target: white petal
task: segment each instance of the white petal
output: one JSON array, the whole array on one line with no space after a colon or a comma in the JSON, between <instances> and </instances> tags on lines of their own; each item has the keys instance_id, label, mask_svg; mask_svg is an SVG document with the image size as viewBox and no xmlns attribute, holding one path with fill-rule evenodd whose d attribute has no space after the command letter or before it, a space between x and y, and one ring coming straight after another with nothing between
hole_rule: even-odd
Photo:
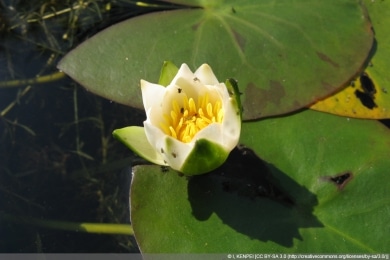
<instances>
[{"instance_id":1,"label":"white petal","mask_svg":"<svg viewBox=\"0 0 390 260\"><path fill-rule=\"evenodd\" d=\"M225 146L223 142L223 136L222 129L223 131L222 124L218 123L212 123L198 132L194 137L191 143L195 143L196 141L197 140L202 139L206 139L218 144L224 147Z\"/></svg>"},{"instance_id":2,"label":"white petal","mask_svg":"<svg viewBox=\"0 0 390 260\"><path fill-rule=\"evenodd\" d=\"M164 98L163 109L163 113L168 114L169 114L172 108L172 101L175 100L181 108L183 105L185 96L189 97L193 97L195 99L197 98L198 92L195 86L191 85L186 79L180 78L175 82L180 85L170 85L166 88L166 92Z\"/></svg>"},{"instance_id":3,"label":"white petal","mask_svg":"<svg viewBox=\"0 0 390 260\"><path fill-rule=\"evenodd\" d=\"M172 81L170 85L177 85L176 83L179 78L182 78L190 80L191 79L193 80L195 77L194 73L190 70L187 64L183 63L180 68L178 72Z\"/></svg>"},{"instance_id":4,"label":"white petal","mask_svg":"<svg viewBox=\"0 0 390 260\"><path fill-rule=\"evenodd\" d=\"M179 88L182 93L186 93L189 97L197 98L199 90L203 88L202 84L199 84L200 82L196 80L195 81L196 77L186 64L182 64L178 72L174 78L171 83L167 88L167 90L171 90L177 93L179 93Z\"/></svg>"},{"instance_id":5,"label":"white petal","mask_svg":"<svg viewBox=\"0 0 390 260\"><path fill-rule=\"evenodd\" d=\"M146 136L149 142L155 149L160 155L165 163L171 167L172 169L179 170L185 160L192 149L192 145L183 143L174 138L163 133L159 128L152 125L149 121L145 121L144 125Z\"/></svg>"},{"instance_id":6,"label":"white petal","mask_svg":"<svg viewBox=\"0 0 390 260\"><path fill-rule=\"evenodd\" d=\"M237 144L239 140L241 128L241 120L238 109L233 104L233 99L232 101L230 96L228 100L224 100L224 108L225 112L224 117L222 123L223 145L225 147L228 149L232 150Z\"/></svg>"},{"instance_id":7,"label":"white petal","mask_svg":"<svg viewBox=\"0 0 390 260\"><path fill-rule=\"evenodd\" d=\"M222 128L220 131L222 140L220 144L230 151L238 144L241 130L241 118L239 113L239 109L235 105L235 101L229 94L226 86L224 83L220 83L215 86L216 89L219 94L221 99L223 103L224 115L221 126Z\"/></svg>"},{"instance_id":8,"label":"white petal","mask_svg":"<svg viewBox=\"0 0 390 260\"><path fill-rule=\"evenodd\" d=\"M173 169L180 171L183 165L193 148L193 144L189 143L185 143L181 142L174 138L167 135L163 142L164 146L165 156L164 158L167 162L169 166Z\"/></svg>"},{"instance_id":9,"label":"white petal","mask_svg":"<svg viewBox=\"0 0 390 260\"><path fill-rule=\"evenodd\" d=\"M199 79L202 84L209 85L216 85L220 83L214 74L211 68L208 64L203 64L194 72L195 76Z\"/></svg>"},{"instance_id":10,"label":"white petal","mask_svg":"<svg viewBox=\"0 0 390 260\"><path fill-rule=\"evenodd\" d=\"M144 126L145 132L147 139L151 145L152 146L155 148L158 153L160 153L163 158L164 158L163 153L163 151L161 151L162 146L161 143L165 139L166 135L162 130L154 125L148 120L144 121Z\"/></svg>"},{"instance_id":11,"label":"white petal","mask_svg":"<svg viewBox=\"0 0 390 260\"><path fill-rule=\"evenodd\" d=\"M166 90L163 86L156 84L143 80L141 80L141 87L143 102L145 110L146 111L147 111L153 106L161 106L161 105L163 101L164 94Z\"/></svg>"},{"instance_id":12,"label":"white petal","mask_svg":"<svg viewBox=\"0 0 390 260\"><path fill-rule=\"evenodd\" d=\"M198 82L192 80L192 78L190 79L182 78L178 78L175 83L174 87L173 87L176 92L178 92L177 90L178 88L182 89L182 93L188 94L187 95L188 97L197 98L199 94L199 91L205 87L201 84L197 84Z\"/></svg>"}]
</instances>

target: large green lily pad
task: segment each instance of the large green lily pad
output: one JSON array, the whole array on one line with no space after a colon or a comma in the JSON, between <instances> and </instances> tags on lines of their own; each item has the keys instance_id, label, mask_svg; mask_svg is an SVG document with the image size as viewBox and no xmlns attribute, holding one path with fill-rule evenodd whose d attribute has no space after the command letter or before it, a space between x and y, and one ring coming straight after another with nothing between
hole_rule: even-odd
<instances>
[{"instance_id":1,"label":"large green lily pad","mask_svg":"<svg viewBox=\"0 0 390 260\"><path fill-rule=\"evenodd\" d=\"M293 115L243 124L241 142L254 151L244 148L235 150L224 165L212 173L191 178L181 177L176 172L155 166L137 166L133 168L134 174L131 189L131 219L137 241L142 253L207 253L247 253L260 252L291 253L295 252L340 253L363 253L386 252L389 242L390 192L388 188L389 176L390 131L378 122L344 118L313 111L306 111Z\"/></svg>"},{"instance_id":2,"label":"large green lily pad","mask_svg":"<svg viewBox=\"0 0 390 260\"><path fill-rule=\"evenodd\" d=\"M253 119L288 112L302 107L337 90L357 73L366 59L371 48L373 37L369 20L359 0L336 0L320 1L304 0L296 1L264 0L253 0L239 1L227 0L225 1L177 1L180 3L198 7L178 10L152 13L133 18L105 30L81 45L64 57L58 67L92 92L117 102L138 108L142 108L141 92L139 88L140 78L157 83L162 62L168 60L178 65L185 62L194 70L203 63L210 64L220 81L224 82L226 78L234 78L238 80L242 95L244 111L243 119Z\"/></svg>"}]
</instances>

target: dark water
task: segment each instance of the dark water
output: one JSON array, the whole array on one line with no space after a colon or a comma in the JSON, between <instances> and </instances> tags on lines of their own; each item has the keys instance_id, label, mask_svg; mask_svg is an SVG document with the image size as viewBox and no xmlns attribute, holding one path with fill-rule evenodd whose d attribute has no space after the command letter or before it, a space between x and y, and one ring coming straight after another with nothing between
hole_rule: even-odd
<instances>
[{"instance_id":1,"label":"dark water","mask_svg":"<svg viewBox=\"0 0 390 260\"><path fill-rule=\"evenodd\" d=\"M134 5L135 1L54 1L46 0L24 1L0 0L0 204L0 252L138 252L134 237L122 235L103 235L44 228L31 223L30 219L101 223L129 223L128 192L131 175L130 164L133 154L117 141L113 139L111 134L114 129L130 125L141 125L145 117L143 112L119 105L91 94L67 77L51 80L43 84L24 83L19 81L57 73L56 64L67 52L98 31L110 25L138 14L158 10L154 8L140 7ZM23 221L17 221L21 217Z\"/></svg>"}]
</instances>

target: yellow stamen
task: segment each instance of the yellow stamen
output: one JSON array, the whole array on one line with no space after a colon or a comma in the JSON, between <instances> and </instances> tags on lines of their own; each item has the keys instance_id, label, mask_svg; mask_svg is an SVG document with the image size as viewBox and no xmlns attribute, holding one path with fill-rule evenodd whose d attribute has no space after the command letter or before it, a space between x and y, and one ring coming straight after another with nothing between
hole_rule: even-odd
<instances>
[{"instance_id":1,"label":"yellow stamen","mask_svg":"<svg viewBox=\"0 0 390 260\"><path fill-rule=\"evenodd\" d=\"M183 102L182 106L179 106L177 101L173 99L170 113L164 116L165 123L161 123L162 130L167 134L183 142L187 143L191 141L196 134L198 132L213 122L222 123L224 112L222 108L222 104L220 100L215 101L214 103L210 102L208 93L199 97L197 101L192 98L188 98L184 92L179 95L183 96Z\"/></svg>"},{"instance_id":2,"label":"yellow stamen","mask_svg":"<svg viewBox=\"0 0 390 260\"><path fill-rule=\"evenodd\" d=\"M169 129L172 137L177 138L176 132L175 131L171 125L169 128Z\"/></svg>"}]
</instances>

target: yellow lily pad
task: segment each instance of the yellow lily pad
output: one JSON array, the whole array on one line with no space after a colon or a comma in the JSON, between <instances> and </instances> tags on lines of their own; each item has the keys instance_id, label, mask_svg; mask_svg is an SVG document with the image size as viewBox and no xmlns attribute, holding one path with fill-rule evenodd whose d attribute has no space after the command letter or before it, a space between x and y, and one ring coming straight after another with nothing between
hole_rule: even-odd
<instances>
[{"instance_id":1,"label":"yellow lily pad","mask_svg":"<svg viewBox=\"0 0 390 260\"><path fill-rule=\"evenodd\" d=\"M378 83L379 82L378 78L372 76L371 67L369 67L354 80L345 88L334 95L331 96L312 105L310 108L319 111L326 112L343 116L356 118L377 119L390 118L390 90Z\"/></svg>"}]
</instances>

